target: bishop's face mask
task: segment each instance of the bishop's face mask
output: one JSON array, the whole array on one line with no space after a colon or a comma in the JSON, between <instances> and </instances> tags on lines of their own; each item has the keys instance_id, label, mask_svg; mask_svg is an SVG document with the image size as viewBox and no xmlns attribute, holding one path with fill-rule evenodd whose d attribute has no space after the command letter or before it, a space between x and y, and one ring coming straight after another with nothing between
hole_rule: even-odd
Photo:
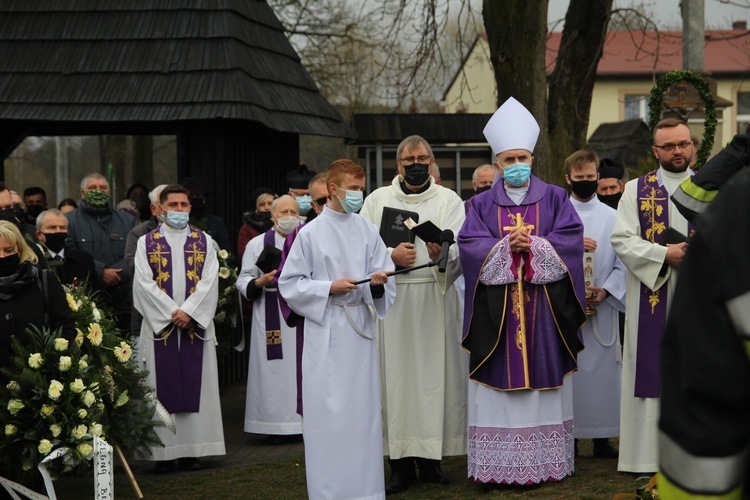
<instances>
[{"instance_id":1,"label":"bishop's face mask","mask_svg":"<svg viewBox=\"0 0 750 500\"><path fill-rule=\"evenodd\" d=\"M502 174L505 181L508 185L515 187L521 187L529 180L531 173L531 169L530 164L518 162L511 165L504 167Z\"/></svg>"}]
</instances>

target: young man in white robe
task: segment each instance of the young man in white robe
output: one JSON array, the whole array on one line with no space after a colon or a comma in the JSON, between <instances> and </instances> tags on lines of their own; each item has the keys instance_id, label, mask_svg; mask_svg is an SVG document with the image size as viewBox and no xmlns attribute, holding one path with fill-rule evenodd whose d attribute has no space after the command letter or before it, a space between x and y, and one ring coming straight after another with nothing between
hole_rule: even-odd
<instances>
[{"instance_id":1,"label":"young man in white robe","mask_svg":"<svg viewBox=\"0 0 750 500\"><path fill-rule=\"evenodd\" d=\"M391 467L391 476L386 490L390 493L404 492L416 479L416 465L419 469L419 481L447 484L451 481L440 468L441 457L466 454L466 424L467 358L460 345L458 299L452 285L461 272L457 245L451 245L445 272L441 273L436 266L398 275L396 281L399 299L384 320L379 322L379 338L381 357L381 382L383 397L384 440ZM365 201L361 215L380 228L385 207L418 213L419 223L429 220L442 230L452 230L455 236L463 224L465 213L462 200L456 193L435 183L428 171L436 159L428 142L420 136L410 136L403 140L397 149L397 175L389 186L381 187L369 195ZM423 265L440 257L441 244L416 238L413 243L403 242L388 250L395 264L402 267Z\"/></svg>"},{"instance_id":2,"label":"young man in white robe","mask_svg":"<svg viewBox=\"0 0 750 500\"><path fill-rule=\"evenodd\" d=\"M685 122L669 117L659 122L654 129L652 150L659 164L658 169L628 182L618 207L616 221L611 240L614 249L628 270L621 403L621 422L618 471L638 473L655 473L658 469L658 424L660 401L660 369L661 337L666 321L666 316L673 294L678 270L688 244L678 240L691 234L688 222L677 210L670 197L691 174L689 164L692 157L691 133Z\"/></svg>"},{"instance_id":3,"label":"young man in white robe","mask_svg":"<svg viewBox=\"0 0 750 500\"><path fill-rule=\"evenodd\" d=\"M599 161L595 152L580 149L565 159L566 182L572 189L570 200L584 226L584 274L587 290L587 321L581 329L585 348L578 356L578 371L573 374L573 403L576 441L581 438L593 439L593 453L596 458L617 458L617 450L609 443L609 438L619 436L621 371L621 350L619 330L618 311L624 311L625 285L625 267L614 252L610 240L616 217L616 211L599 200L597 194Z\"/></svg>"},{"instance_id":4,"label":"young man in white robe","mask_svg":"<svg viewBox=\"0 0 750 500\"><path fill-rule=\"evenodd\" d=\"M279 250L279 260L286 236L294 231L299 224L298 202L288 194L273 200L271 208L273 227L266 232L253 238L246 247L242 262L242 269L237 281L237 287L245 298L253 301L253 306L244 430L249 433L267 434L272 444L291 440L302 433L301 417L297 413L296 329L289 327L283 319L278 299L274 277L278 269L265 273L255 264L268 244Z\"/></svg>"},{"instance_id":5,"label":"young man in white robe","mask_svg":"<svg viewBox=\"0 0 750 500\"><path fill-rule=\"evenodd\" d=\"M159 198L167 221L139 239L135 256L134 305L143 316L139 346L139 356L145 370L149 372L147 383L156 389L156 395L173 418L176 430L174 434L165 428L157 428L156 432L165 447L151 447L151 459L157 461L155 472L168 472L174 468L174 460L179 458L180 467L186 470L197 470L202 467L198 457L226 454L221 413L213 320L218 300L218 277L219 267L214 242L207 234L187 224L190 209L189 194L181 185L169 185L162 190Z\"/></svg>"},{"instance_id":6,"label":"young man in white robe","mask_svg":"<svg viewBox=\"0 0 750 500\"><path fill-rule=\"evenodd\" d=\"M382 319L393 302L396 292L394 283L386 275L395 268L375 226L355 213L361 207L365 185L365 171L351 160L337 160L328 168L326 181L330 202L318 217L300 229L289 253L278 281L280 293L294 312L304 317L304 341L302 364L303 429L308 496L312 499L379 499L385 496L377 341L373 311ZM371 278L369 283L355 285L354 281Z\"/></svg>"}]
</instances>

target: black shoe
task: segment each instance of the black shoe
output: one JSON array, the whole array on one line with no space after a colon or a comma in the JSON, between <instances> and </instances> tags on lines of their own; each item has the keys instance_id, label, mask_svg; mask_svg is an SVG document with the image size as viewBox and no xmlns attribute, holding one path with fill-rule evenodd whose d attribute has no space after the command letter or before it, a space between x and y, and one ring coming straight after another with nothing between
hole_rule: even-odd
<instances>
[{"instance_id":1,"label":"black shoe","mask_svg":"<svg viewBox=\"0 0 750 500\"><path fill-rule=\"evenodd\" d=\"M594 444L593 449L593 456L597 458L607 458L609 459L618 458L619 454L618 450L613 447L607 438L599 438L593 440Z\"/></svg>"},{"instance_id":2,"label":"black shoe","mask_svg":"<svg viewBox=\"0 0 750 500\"><path fill-rule=\"evenodd\" d=\"M197 471L203 469L202 465L198 459L193 457L184 457L179 459L179 466L181 470L188 471Z\"/></svg>"},{"instance_id":3,"label":"black shoe","mask_svg":"<svg viewBox=\"0 0 750 500\"><path fill-rule=\"evenodd\" d=\"M391 468L391 477L385 489L386 495L389 495L405 491L416 479L416 473L414 467L414 462L412 458L402 458L404 459L389 460Z\"/></svg>"},{"instance_id":4,"label":"black shoe","mask_svg":"<svg viewBox=\"0 0 750 500\"><path fill-rule=\"evenodd\" d=\"M450 479L441 469L439 460L424 459L418 458L417 463L419 467L419 480L425 482L430 482L442 485L447 485L451 483Z\"/></svg>"},{"instance_id":5,"label":"black shoe","mask_svg":"<svg viewBox=\"0 0 750 500\"><path fill-rule=\"evenodd\" d=\"M165 474L171 472L173 472L175 468L175 464L173 460L168 460L164 461L157 461L154 467L154 474Z\"/></svg>"},{"instance_id":6,"label":"black shoe","mask_svg":"<svg viewBox=\"0 0 750 500\"><path fill-rule=\"evenodd\" d=\"M578 439L574 439L574 457L578 457L579 456L578 445Z\"/></svg>"}]
</instances>

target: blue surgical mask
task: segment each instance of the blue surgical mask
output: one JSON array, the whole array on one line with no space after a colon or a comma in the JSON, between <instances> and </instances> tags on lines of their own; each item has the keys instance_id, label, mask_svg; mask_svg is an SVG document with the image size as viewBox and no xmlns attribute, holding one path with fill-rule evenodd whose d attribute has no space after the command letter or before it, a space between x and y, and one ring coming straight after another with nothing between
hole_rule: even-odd
<instances>
[{"instance_id":1,"label":"blue surgical mask","mask_svg":"<svg viewBox=\"0 0 750 500\"><path fill-rule=\"evenodd\" d=\"M504 167L502 175L504 179L510 186L517 187L523 186L528 181L531 174L531 169L530 164L518 162L511 165Z\"/></svg>"},{"instance_id":2,"label":"blue surgical mask","mask_svg":"<svg viewBox=\"0 0 750 500\"><path fill-rule=\"evenodd\" d=\"M298 206L300 214L306 214L311 208L311 204L312 198L308 195L304 195L302 196L298 196L296 199Z\"/></svg>"},{"instance_id":3,"label":"blue surgical mask","mask_svg":"<svg viewBox=\"0 0 750 500\"><path fill-rule=\"evenodd\" d=\"M362 207L363 201L363 191L348 190L344 190L346 194L344 200L337 196L340 201L342 206L347 213L354 213L358 211ZM337 186L338 189L342 189L340 188Z\"/></svg>"},{"instance_id":4,"label":"blue surgical mask","mask_svg":"<svg viewBox=\"0 0 750 500\"><path fill-rule=\"evenodd\" d=\"M165 211L165 220L167 224L171 227L178 229L184 228L187 224L189 220L189 212Z\"/></svg>"}]
</instances>

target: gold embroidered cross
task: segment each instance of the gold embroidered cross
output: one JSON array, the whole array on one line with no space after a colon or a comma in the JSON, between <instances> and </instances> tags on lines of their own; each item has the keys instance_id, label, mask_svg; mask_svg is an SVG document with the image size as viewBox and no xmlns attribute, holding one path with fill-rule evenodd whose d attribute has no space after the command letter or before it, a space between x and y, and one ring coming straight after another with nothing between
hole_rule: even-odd
<instances>
[{"instance_id":1,"label":"gold embroidered cross","mask_svg":"<svg viewBox=\"0 0 750 500\"><path fill-rule=\"evenodd\" d=\"M158 271L155 281L160 290L164 291L163 283L169 279L169 272L163 271L163 267L167 265L168 261L168 253L163 245L158 242L155 246L155 250L147 253L149 262L156 264Z\"/></svg>"}]
</instances>

